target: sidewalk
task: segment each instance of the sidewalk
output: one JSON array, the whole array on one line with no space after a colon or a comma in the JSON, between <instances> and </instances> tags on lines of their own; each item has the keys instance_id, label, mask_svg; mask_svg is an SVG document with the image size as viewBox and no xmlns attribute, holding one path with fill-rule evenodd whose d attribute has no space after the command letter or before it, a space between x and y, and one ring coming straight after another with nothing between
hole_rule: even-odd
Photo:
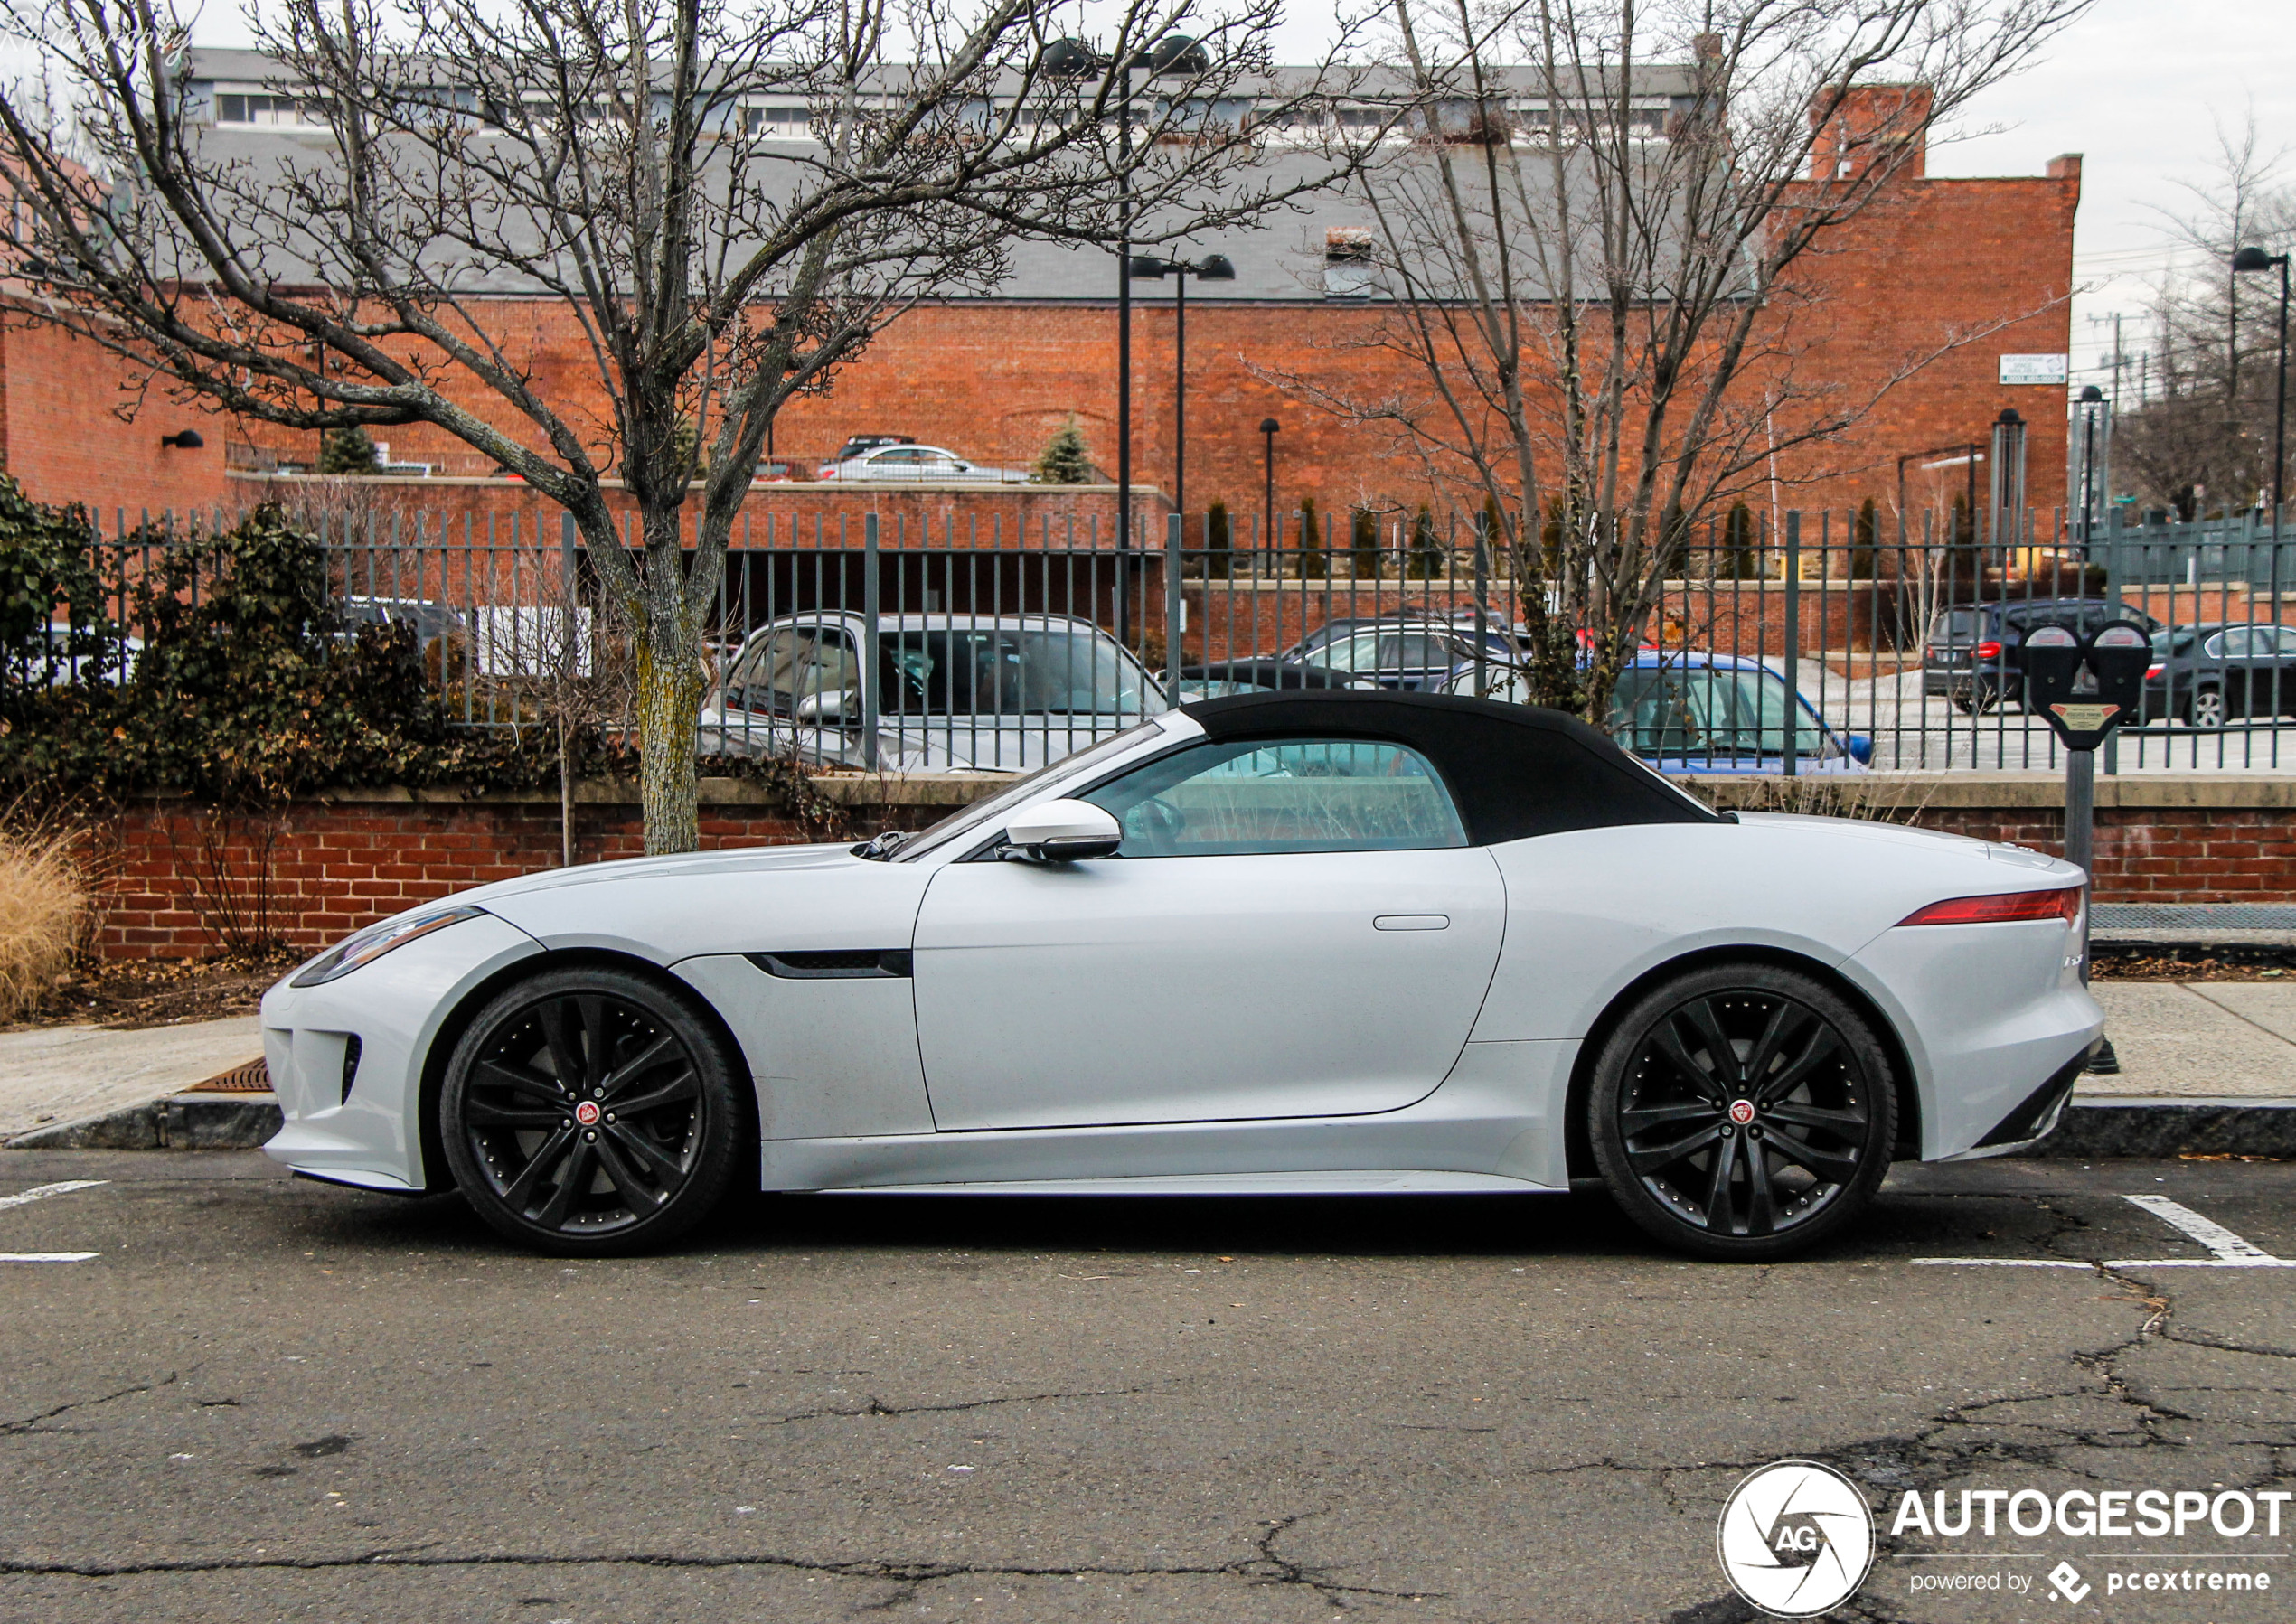
<instances>
[{"instance_id":1,"label":"sidewalk","mask_svg":"<svg viewBox=\"0 0 2296 1624\"><path fill-rule=\"evenodd\" d=\"M2107 1031L2122 1067L2119 1075L2084 1076L2075 1099L2101 1096L2296 1099L2296 977L2285 983L2209 981L2188 982L2098 981L2090 990L2107 1014Z\"/></svg>"},{"instance_id":2,"label":"sidewalk","mask_svg":"<svg viewBox=\"0 0 2296 1624\"><path fill-rule=\"evenodd\" d=\"M80 1025L0 1034L0 1143L24 1135L47 1135L70 1125L137 1111L261 1056L260 1018L253 1015L180 1026L122 1031ZM269 1094L240 1094L236 1100L270 1102Z\"/></svg>"}]
</instances>

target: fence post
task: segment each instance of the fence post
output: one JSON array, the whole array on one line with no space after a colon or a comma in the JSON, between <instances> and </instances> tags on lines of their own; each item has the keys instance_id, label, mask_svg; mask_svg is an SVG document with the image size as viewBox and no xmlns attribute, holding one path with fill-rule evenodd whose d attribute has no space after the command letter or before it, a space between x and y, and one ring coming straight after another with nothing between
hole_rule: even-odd
<instances>
[{"instance_id":1,"label":"fence post","mask_svg":"<svg viewBox=\"0 0 2296 1624\"><path fill-rule=\"evenodd\" d=\"M2122 566L2122 528L2121 509L2108 501L2105 504L2104 596L2108 605L2108 615L2117 617L2116 612L2122 606L2122 587L2123 574ZM2103 749L2103 770L2107 775L2118 775L2118 737L2120 729L2116 728L2107 735ZM2138 721L2142 724L2142 713L2141 705Z\"/></svg>"},{"instance_id":2,"label":"fence post","mask_svg":"<svg viewBox=\"0 0 2296 1624\"><path fill-rule=\"evenodd\" d=\"M1782 771L1785 776L1798 775L1797 749L1801 702L1798 687L1799 596L1802 516L1800 510L1789 510L1784 515L1784 580L1783 670L1786 701L1783 723Z\"/></svg>"},{"instance_id":3,"label":"fence post","mask_svg":"<svg viewBox=\"0 0 2296 1624\"><path fill-rule=\"evenodd\" d=\"M1473 583L1475 637L1473 693L1478 699L1488 698L1489 690L1487 636L1490 545L1489 527L1490 511L1488 505L1475 514L1473 563Z\"/></svg>"},{"instance_id":4,"label":"fence post","mask_svg":"<svg viewBox=\"0 0 2296 1624\"><path fill-rule=\"evenodd\" d=\"M880 594L880 517L872 512L864 517L863 581L863 670L859 686L861 704L861 741L864 765L872 772L879 770L880 759L878 675L881 665L881 629L879 617Z\"/></svg>"},{"instance_id":5,"label":"fence post","mask_svg":"<svg viewBox=\"0 0 2296 1624\"><path fill-rule=\"evenodd\" d=\"M1184 519L1177 511L1168 516L1163 564L1165 594L1164 633L1166 645L1165 675L1168 697L1176 705L1180 699L1180 674L1183 661L1185 605L1181 583Z\"/></svg>"}]
</instances>

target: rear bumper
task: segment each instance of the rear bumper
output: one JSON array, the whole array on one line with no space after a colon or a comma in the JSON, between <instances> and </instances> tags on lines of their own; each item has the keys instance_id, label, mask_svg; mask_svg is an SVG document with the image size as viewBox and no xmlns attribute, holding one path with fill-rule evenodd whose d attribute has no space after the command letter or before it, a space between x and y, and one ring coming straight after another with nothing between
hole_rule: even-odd
<instances>
[{"instance_id":1,"label":"rear bumper","mask_svg":"<svg viewBox=\"0 0 2296 1624\"><path fill-rule=\"evenodd\" d=\"M2087 1064L2102 1039L2093 1041L2061 1067L1967 1150L1942 1159L1951 1160L1972 1160L2022 1153L2054 1131Z\"/></svg>"}]
</instances>

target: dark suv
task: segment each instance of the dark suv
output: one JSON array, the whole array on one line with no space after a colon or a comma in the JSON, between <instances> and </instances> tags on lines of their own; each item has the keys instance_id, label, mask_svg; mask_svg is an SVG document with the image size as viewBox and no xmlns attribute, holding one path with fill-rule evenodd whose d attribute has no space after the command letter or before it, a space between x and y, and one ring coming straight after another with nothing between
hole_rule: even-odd
<instances>
[{"instance_id":1,"label":"dark suv","mask_svg":"<svg viewBox=\"0 0 2296 1624\"><path fill-rule=\"evenodd\" d=\"M2062 625L2086 638L2115 619L2141 627L2149 635L2160 629L2160 624L2135 607L2101 598L2025 598L1954 606L1941 612L1924 652L1923 692L1948 698L1956 708L1967 713L1989 712L2005 702L2021 704L2025 696L2020 647L2029 631L2044 625Z\"/></svg>"}]
</instances>

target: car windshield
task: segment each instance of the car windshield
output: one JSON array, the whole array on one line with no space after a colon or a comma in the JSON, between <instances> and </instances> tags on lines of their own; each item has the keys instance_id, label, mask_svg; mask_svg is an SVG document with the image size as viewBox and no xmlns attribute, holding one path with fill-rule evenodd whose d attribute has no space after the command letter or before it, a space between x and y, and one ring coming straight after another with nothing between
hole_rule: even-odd
<instances>
[{"instance_id":1,"label":"car windshield","mask_svg":"<svg viewBox=\"0 0 2296 1624\"><path fill-rule=\"evenodd\" d=\"M1012 807L1039 797L1043 792L1087 777L1109 760L1136 745L1143 733L1161 728L1161 722L1152 719L1103 739L1096 744L1020 777L994 794L943 817L899 846L896 861L912 861L977 831L994 827Z\"/></svg>"},{"instance_id":2,"label":"car windshield","mask_svg":"<svg viewBox=\"0 0 2296 1624\"><path fill-rule=\"evenodd\" d=\"M1623 746L1636 755L1657 759L1778 756L1784 752L1786 717L1794 717L1796 754L1816 758L1828 753L1828 738L1822 728L1790 695L1782 678L1764 668L1637 667L1622 673L1614 692L1608 729Z\"/></svg>"},{"instance_id":3,"label":"car windshield","mask_svg":"<svg viewBox=\"0 0 2296 1624\"><path fill-rule=\"evenodd\" d=\"M1168 709L1162 690L1113 639L1087 625L1026 628L960 626L887 632L883 639L883 683L879 703L882 717L1079 715L1137 718Z\"/></svg>"}]
</instances>

